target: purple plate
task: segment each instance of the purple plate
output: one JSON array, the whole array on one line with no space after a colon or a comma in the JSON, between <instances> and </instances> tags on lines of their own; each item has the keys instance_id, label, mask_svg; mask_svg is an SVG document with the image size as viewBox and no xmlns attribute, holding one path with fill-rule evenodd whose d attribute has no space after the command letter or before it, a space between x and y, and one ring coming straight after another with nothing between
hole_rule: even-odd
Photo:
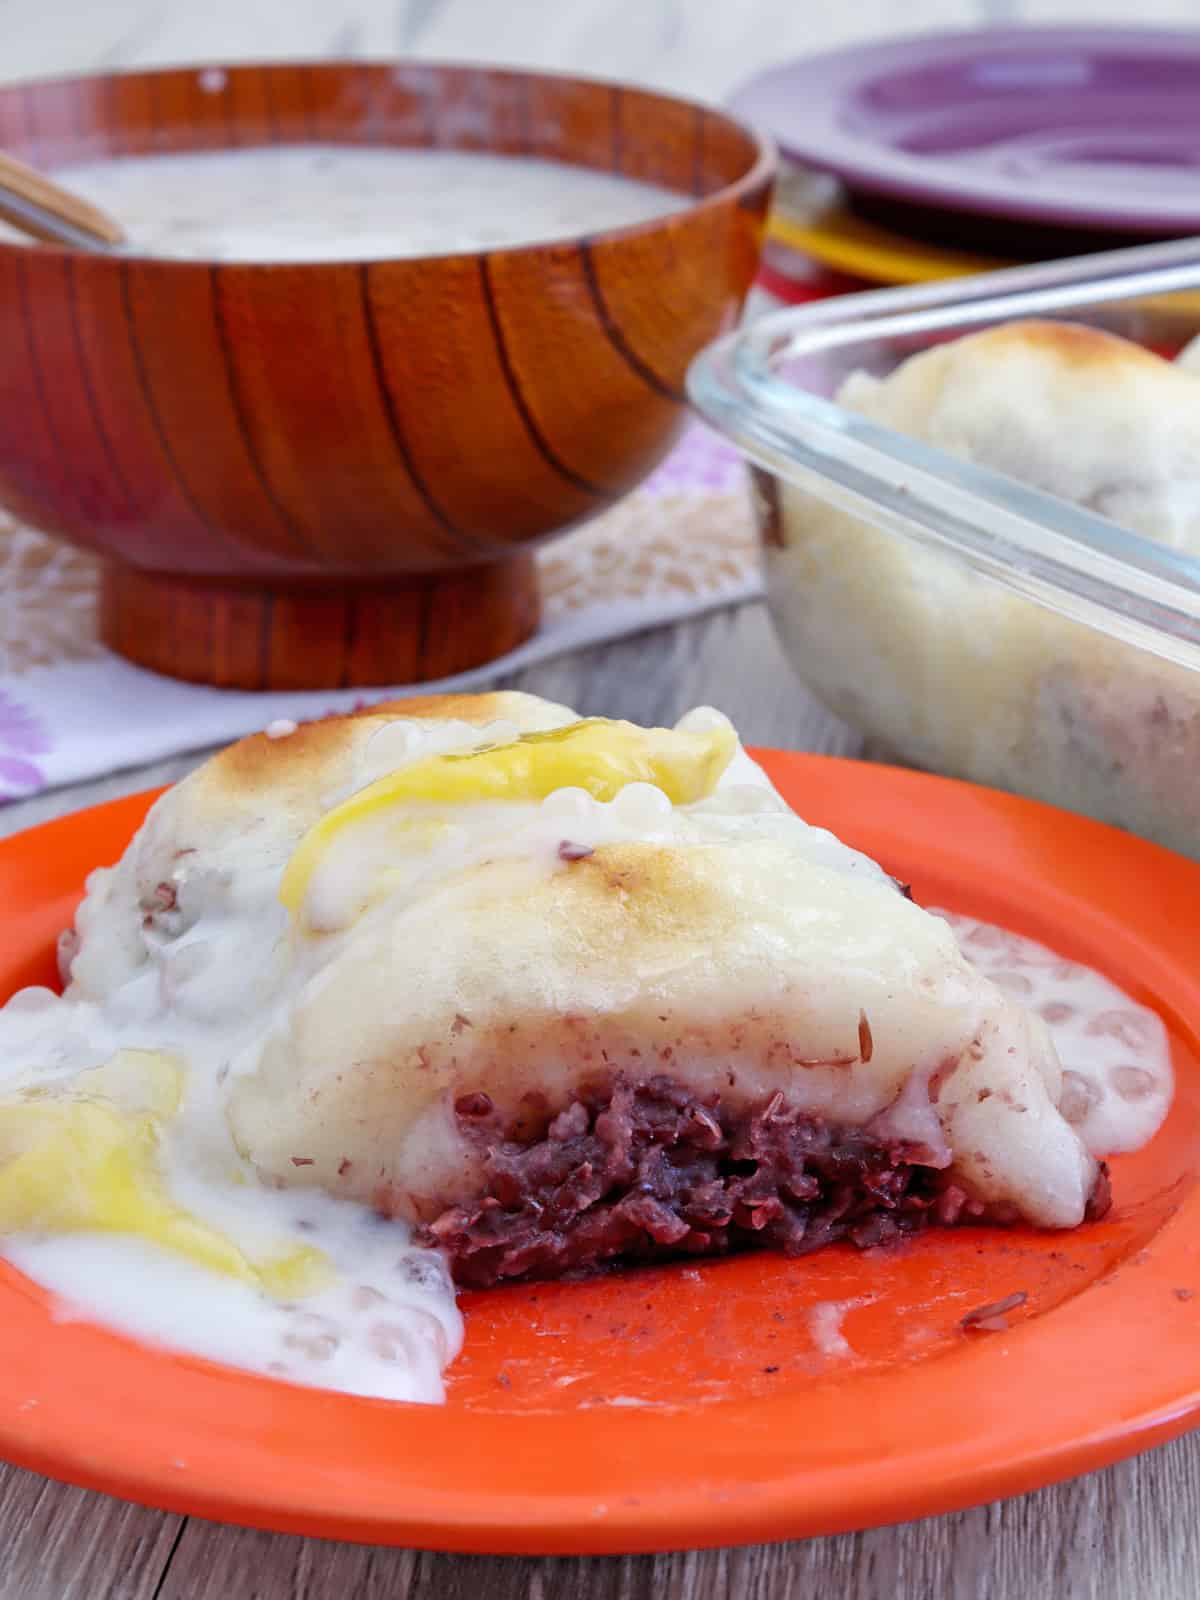
<instances>
[{"instance_id":1,"label":"purple plate","mask_svg":"<svg viewBox=\"0 0 1200 1600\"><path fill-rule=\"evenodd\" d=\"M764 72L733 96L736 113L767 127L787 156L838 175L852 189L968 212L1151 234L1200 233L1200 30L1040 27L929 34L816 55Z\"/></svg>"}]
</instances>

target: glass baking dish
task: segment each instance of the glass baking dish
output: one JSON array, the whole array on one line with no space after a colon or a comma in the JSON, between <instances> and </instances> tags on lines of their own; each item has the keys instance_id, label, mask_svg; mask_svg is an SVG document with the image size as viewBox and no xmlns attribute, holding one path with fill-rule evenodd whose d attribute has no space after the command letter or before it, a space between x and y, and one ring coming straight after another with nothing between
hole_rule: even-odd
<instances>
[{"instance_id":1,"label":"glass baking dish","mask_svg":"<svg viewBox=\"0 0 1200 1600\"><path fill-rule=\"evenodd\" d=\"M955 457L836 404L832 398L853 372L885 377L909 356L941 342L1019 319L1078 321L1123 335L1170 357L1200 331L1200 240L1186 240L911 288L876 291L776 312L711 346L692 366L688 389L695 407L741 449L751 467L766 567L769 605L782 643L810 689L884 753L913 765L1020 792L1121 826L1200 858L1200 546L1192 556L1006 475ZM1196 470L1169 489L1200 518L1200 383L1197 377Z\"/></svg>"}]
</instances>

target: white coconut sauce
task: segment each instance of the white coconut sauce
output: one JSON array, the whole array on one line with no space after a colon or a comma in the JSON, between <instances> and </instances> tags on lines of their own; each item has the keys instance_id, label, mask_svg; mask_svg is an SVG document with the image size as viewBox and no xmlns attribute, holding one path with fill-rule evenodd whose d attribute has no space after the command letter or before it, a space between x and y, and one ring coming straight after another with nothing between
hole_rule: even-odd
<instances>
[{"instance_id":1,"label":"white coconut sauce","mask_svg":"<svg viewBox=\"0 0 1200 1600\"><path fill-rule=\"evenodd\" d=\"M1166 1114L1173 1092L1173 1074L1166 1030L1158 1015L1134 1001L1099 972L1062 957L1038 943L971 918L938 911L951 924L967 957L1000 987L1047 1022L1065 1075L1059 1109L1094 1155L1107 1156L1138 1148L1155 1132Z\"/></svg>"},{"instance_id":2,"label":"white coconut sauce","mask_svg":"<svg viewBox=\"0 0 1200 1600\"><path fill-rule=\"evenodd\" d=\"M814 1344L823 1356L838 1359L850 1356L855 1353L843 1330L843 1322L848 1313L872 1302L872 1297L868 1296L837 1301L819 1302L808 1309L809 1330Z\"/></svg>"},{"instance_id":3,"label":"white coconut sauce","mask_svg":"<svg viewBox=\"0 0 1200 1600\"><path fill-rule=\"evenodd\" d=\"M60 1319L100 1323L144 1341L303 1384L395 1400L438 1402L443 1396L442 1371L461 1346L462 1326L441 1258L428 1250L408 1248L404 1225L384 1222L365 1210L319 1196L290 1193L278 1214L293 1226L309 1227L308 1241L331 1252L346 1274L329 1288L302 1300L281 1303L242 1283L222 1279L174 1254L128 1237L78 1234L8 1241L4 1253L20 1270L59 1296L55 1310ZM266 1191L254 1195L257 1208Z\"/></svg>"},{"instance_id":4,"label":"white coconut sauce","mask_svg":"<svg viewBox=\"0 0 1200 1600\"><path fill-rule=\"evenodd\" d=\"M690 198L652 184L566 162L477 152L313 144L293 144L223 151L125 157L57 169L52 176L120 221L127 234L126 252L178 259L278 262L389 259L481 251L563 239L638 224L685 208ZM24 236L4 228L3 237L28 243Z\"/></svg>"},{"instance_id":5,"label":"white coconut sauce","mask_svg":"<svg viewBox=\"0 0 1200 1600\"><path fill-rule=\"evenodd\" d=\"M124 1042L176 1052L187 1064L183 1107L162 1133L161 1160L172 1200L228 1238L256 1263L304 1246L320 1251L332 1269L330 1283L294 1300L280 1299L138 1238L94 1232L10 1237L3 1242L3 1255L59 1297L58 1315L94 1321L175 1349L303 1383L398 1400L440 1401L442 1370L460 1349L463 1326L441 1255L411 1245L409 1228L316 1190L269 1189L258 1182L234 1150L224 1118L224 1071L257 1029L218 1018L203 1023L180 1009L165 1015L150 998L151 984L140 978L126 988L107 1016L88 1003L66 1001L45 990L24 990L0 1011L0 1080L6 1089L48 1085L111 1058Z\"/></svg>"}]
</instances>

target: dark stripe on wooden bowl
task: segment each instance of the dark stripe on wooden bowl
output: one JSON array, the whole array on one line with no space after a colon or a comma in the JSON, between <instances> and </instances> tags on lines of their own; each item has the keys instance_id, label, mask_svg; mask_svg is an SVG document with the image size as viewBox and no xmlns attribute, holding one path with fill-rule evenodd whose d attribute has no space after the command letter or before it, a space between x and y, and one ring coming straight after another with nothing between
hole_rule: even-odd
<instances>
[{"instance_id":1,"label":"dark stripe on wooden bowl","mask_svg":"<svg viewBox=\"0 0 1200 1600\"><path fill-rule=\"evenodd\" d=\"M380 399L395 446L408 477L428 509L431 517L445 530L455 536L454 543L459 550L470 549L471 541L452 522L434 497L414 461L398 414L385 371L378 327L371 302L370 283L371 267L364 263L359 268L360 291L364 323Z\"/></svg>"},{"instance_id":2,"label":"dark stripe on wooden bowl","mask_svg":"<svg viewBox=\"0 0 1200 1600\"><path fill-rule=\"evenodd\" d=\"M263 494L298 551L307 555L318 555L319 548L294 519L287 506L277 493L263 464L252 421L243 399L233 347L227 324L221 282L221 267L213 264L208 273L217 347L225 370L233 416L252 472Z\"/></svg>"},{"instance_id":3,"label":"dark stripe on wooden bowl","mask_svg":"<svg viewBox=\"0 0 1200 1600\"><path fill-rule=\"evenodd\" d=\"M73 343L77 359L80 384L86 399L94 433L127 508L131 512L137 510L139 502L118 458L114 441L103 419L98 395L94 385L83 341L77 277L77 263L73 257L65 260L66 297Z\"/></svg>"},{"instance_id":4,"label":"dark stripe on wooden bowl","mask_svg":"<svg viewBox=\"0 0 1200 1600\"><path fill-rule=\"evenodd\" d=\"M611 498L610 493L576 472L560 458L548 441L533 414L514 367L500 320L491 274L490 259L486 253L479 257L480 278L494 345L515 407L529 436L544 459L566 480L599 500Z\"/></svg>"},{"instance_id":5,"label":"dark stripe on wooden bowl","mask_svg":"<svg viewBox=\"0 0 1200 1600\"><path fill-rule=\"evenodd\" d=\"M140 338L133 304L130 268L122 261L119 268L121 295L129 347L146 413L149 418L175 489L208 534L226 548L237 543L228 539L224 529L212 519L193 489L175 454L164 420L157 405Z\"/></svg>"},{"instance_id":6,"label":"dark stripe on wooden bowl","mask_svg":"<svg viewBox=\"0 0 1200 1600\"><path fill-rule=\"evenodd\" d=\"M588 240L584 240L578 248L586 282L594 303L599 321L608 339L624 360L643 382L658 393L680 404L687 403L683 389L664 380L639 356L626 339L620 326L610 312L597 279Z\"/></svg>"},{"instance_id":7,"label":"dark stripe on wooden bowl","mask_svg":"<svg viewBox=\"0 0 1200 1600\"><path fill-rule=\"evenodd\" d=\"M54 451L64 466L69 457L62 440L58 435L48 398L44 376L39 358L35 339L27 276L28 268L26 261L18 257L16 263L17 306L23 332L33 384L42 417Z\"/></svg>"},{"instance_id":8,"label":"dark stripe on wooden bowl","mask_svg":"<svg viewBox=\"0 0 1200 1600\"><path fill-rule=\"evenodd\" d=\"M704 106L698 105L693 110L693 130L691 192L696 198L702 198L707 192L704 156L705 132L707 116Z\"/></svg>"}]
</instances>

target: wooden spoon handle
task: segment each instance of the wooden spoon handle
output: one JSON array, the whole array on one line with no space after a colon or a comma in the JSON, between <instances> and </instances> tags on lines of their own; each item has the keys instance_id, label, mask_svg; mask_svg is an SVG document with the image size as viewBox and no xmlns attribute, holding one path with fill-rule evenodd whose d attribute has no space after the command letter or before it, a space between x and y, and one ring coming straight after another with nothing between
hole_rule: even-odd
<instances>
[{"instance_id":1,"label":"wooden spoon handle","mask_svg":"<svg viewBox=\"0 0 1200 1600\"><path fill-rule=\"evenodd\" d=\"M117 246L125 241L125 232L119 224L85 200L56 184L31 167L0 151L0 218L38 239L88 249Z\"/></svg>"}]
</instances>

